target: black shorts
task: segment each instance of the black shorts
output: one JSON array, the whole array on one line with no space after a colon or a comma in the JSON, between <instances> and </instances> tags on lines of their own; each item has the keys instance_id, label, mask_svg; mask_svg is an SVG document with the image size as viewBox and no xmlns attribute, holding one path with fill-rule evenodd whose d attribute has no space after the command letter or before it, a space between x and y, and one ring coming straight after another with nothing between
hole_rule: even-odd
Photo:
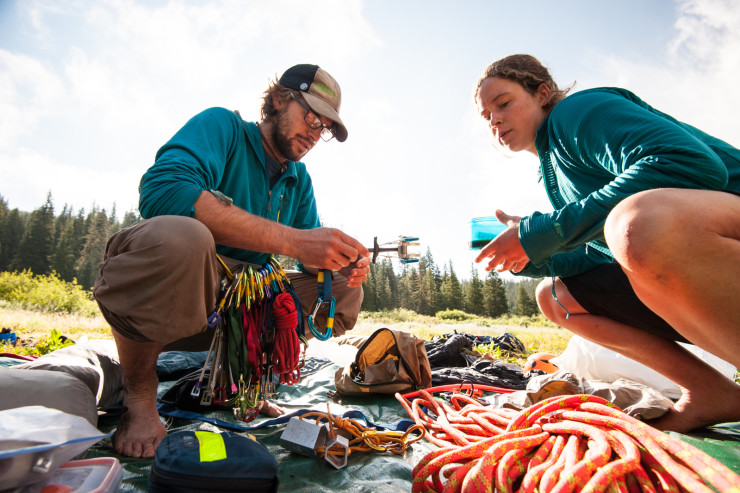
<instances>
[{"instance_id":1,"label":"black shorts","mask_svg":"<svg viewBox=\"0 0 740 493\"><path fill-rule=\"evenodd\" d=\"M674 329L670 325L641 302L635 293L626 275L619 264L615 262L602 265L588 272L573 276L561 278L571 294L582 307L591 314L603 316L640 329L670 340L685 342L689 342Z\"/></svg>"}]
</instances>

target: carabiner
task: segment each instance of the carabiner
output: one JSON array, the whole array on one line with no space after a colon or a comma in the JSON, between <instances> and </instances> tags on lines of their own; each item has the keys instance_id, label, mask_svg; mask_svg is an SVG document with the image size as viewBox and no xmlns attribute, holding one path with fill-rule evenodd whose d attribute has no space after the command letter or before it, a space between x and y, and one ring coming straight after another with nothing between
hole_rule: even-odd
<instances>
[{"instance_id":1,"label":"carabiner","mask_svg":"<svg viewBox=\"0 0 740 493\"><path fill-rule=\"evenodd\" d=\"M335 310L335 299L332 295L332 286L331 288L332 276L331 271L327 269L321 269L318 273L318 294L317 301L312 314L308 316L308 325L310 330L317 340L325 341L331 338L334 320ZM314 326L313 320L321 305L325 303L324 299L330 299L329 304L329 313L327 318L326 329L322 335Z\"/></svg>"}]
</instances>

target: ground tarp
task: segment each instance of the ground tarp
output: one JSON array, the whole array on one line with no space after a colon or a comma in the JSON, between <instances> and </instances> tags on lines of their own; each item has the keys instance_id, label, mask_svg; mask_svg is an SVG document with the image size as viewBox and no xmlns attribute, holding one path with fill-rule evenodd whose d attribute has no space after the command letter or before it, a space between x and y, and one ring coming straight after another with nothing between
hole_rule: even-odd
<instances>
[{"instance_id":1,"label":"ground tarp","mask_svg":"<svg viewBox=\"0 0 740 493\"><path fill-rule=\"evenodd\" d=\"M411 470L424 455L436 447L424 441L415 443L403 456L379 452L350 454L346 468L338 470L319 457L309 458L287 451L278 444L285 425L278 425L253 428L271 420L261 416L251 423L243 424L245 431L257 437L276 456L278 463L279 491L393 492L411 490ZM327 398L327 390L334 389L334 374L339 366L327 360L314 358L309 361L308 371L299 385L293 387L279 386L280 396L275 402L291 413L301 409L325 412L328 401L332 414L341 415L353 410L359 411L373 424L392 427L402 421L408 420L408 416L393 396L343 397L337 402ZM125 470L120 492L145 492L152 460L119 458ZM210 423L179 418L170 418L169 430L201 429L218 432L218 427ZM110 439L100 442L86 453L83 458L89 458L114 455L110 449ZM233 426L241 426L228 411L208 412L205 417L221 420ZM99 429L104 432L111 431L115 426L117 419L102 417L99 423ZM159 395L163 395L173 382L160 382ZM364 424L358 415L350 414L353 418Z\"/></svg>"},{"instance_id":2,"label":"ground tarp","mask_svg":"<svg viewBox=\"0 0 740 493\"><path fill-rule=\"evenodd\" d=\"M278 444L285 425L260 426L272 421L260 415L253 423L242 424L227 411L208 412L205 417L232 428L241 427L264 443L278 460L279 491L302 492L306 491L375 492L411 491L411 471L421 458L436 447L423 440L415 444L402 456L379 452L350 454L347 467L338 470L318 457L308 458L286 450ZM343 397L334 401L326 392L334 389L334 375L341 363L341 358L324 359L320 354L309 359L300 384L293 387L279 386L280 397L275 402L291 413L311 410L326 412L328 401L332 413L336 415L348 414L364 424L362 418L352 412L361 412L368 424L394 427L410 418L393 396ZM740 422L699 431L690 435L672 434L694 445L720 460L740 475ZM125 469L120 492L145 492L152 460L118 457ZM212 431L227 429L205 421L167 417L169 431L202 429ZM116 456L110 448L110 439L105 439L77 458L90 458ZM104 433L113 431L119 419L114 416L101 416L97 428ZM174 384L174 379L160 382L158 393L160 397ZM19 362L5 359L0 366L14 365ZM342 349L334 345L329 349L334 353ZM313 348L322 348L320 344L312 342Z\"/></svg>"}]
</instances>

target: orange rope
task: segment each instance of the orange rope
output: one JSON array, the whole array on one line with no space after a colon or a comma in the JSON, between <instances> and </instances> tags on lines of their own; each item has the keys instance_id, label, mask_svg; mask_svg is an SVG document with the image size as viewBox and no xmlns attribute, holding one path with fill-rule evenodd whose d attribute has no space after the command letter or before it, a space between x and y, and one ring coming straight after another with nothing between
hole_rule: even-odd
<instances>
[{"instance_id":1,"label":"orange rope","mask_svg":"<svg viewBox=\"0 0 740 493\"><path fill-rule=\"evenodd\" d=\"M520 491L525 493L537 491L559 492L647 491L689 491L693 493L709 493L713 491L740 493L740 477L725 465L693 446L659 431L631 417L604 399L589 394L550 398L517 413L489 408L466 396L454 394L449 404L436 399L426 391L420 391L418 398L411 401L396 393L396 398L419 427L426 429L426 439L441 448L427 454L412 470L412 492L461 492L468 493Z\"/></svg>"}]
</instances>

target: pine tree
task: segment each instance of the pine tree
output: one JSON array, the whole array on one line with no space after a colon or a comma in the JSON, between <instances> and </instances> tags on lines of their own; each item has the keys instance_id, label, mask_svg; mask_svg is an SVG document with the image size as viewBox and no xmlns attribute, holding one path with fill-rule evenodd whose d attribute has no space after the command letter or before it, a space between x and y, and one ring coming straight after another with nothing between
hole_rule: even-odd
<instances>
[{"instance_id":1,"label":"pine tree","mask_svg":"<svg viewBox=\"0 0 740 493\"><path fill-rule=\"evenodd\" d=\"M384 275L377 286L378 292L378 304L380 310L391 310L394 308L393 299L393 292L392 294L390 279Z\"/></svg>"},{"instance_id":2,"label":"pine tree","mask_svg":"<svg viewBox=\"0 0 740 493\"><path fill-rule=\"evenodd\" d=\"M406 309L415 311L419 303L419 290L420 286L419 275L419 271L415 268L410 268L404 276L402 280L405 287L405 291L407 292L405 300L401 306Z\"/></svg>"},{"instance_id":3,"label":"pine tree","mask_svg":"<svg viewBox=\"0 0 740 493\"><path fill-rule=\"evenodd\" d=\"M16 254L25 230L25 222L20 211L16 208L6 212L5 216L0 218L0 271L6 271L11 269L12 262Z\"/></svg>"},{"instance_id":4,"label":"pine tree","mask_svg":"<svg viewBox=\"0 0 740 493\"><path fill-rule=\"evenodd\" d=\"M537 315L539 311L536 301L533 296L530 295L526 286L522 283L520 283L517 297L515 310L518 315L529 316Z\"/></svg>"},{"instance_id":5,"label":"pine tree","mask_svg":"<svg viewBox=\"0 0 740 493\"><path fill-rule=\"evenodd\" d=\"M105 248L109 237L109 222L104 209L99 212L91 213L88 217L90 227L85 237L85 241L80 258L77 265L78 279L79 284L85 288L90 288L93 286L98 274L98 267L103 258L105 252Z\"/></svg>"},{"instance_id":6,"label":"pine tree","mask_svg":"<svg viewBox=\"0 0 740 493\"><path fill-rule=\"evenodd\" d=\"M432 256L428 250L428 255L419 260L419 281L417 290L415 292L416 304L413 309L417 313L427 315L433 315L436 311L436 300L437 294L436 285L433 272L428 263L428 259Z\"/></svg>"},{"instance_id":7,"label":"pine tree","mask_svg":"<svg viewBox=\"0 0 740 493\"><path fill-rule=\"evenodd\" d=\"M505 288L501 279L496 271L490 271L484 283L483 289L483 293L485 310L485 314L491 317L495 318L509 313L509 306Z\"/></svg>"},{"instance_id":8,"label":"pine tree","mask_svg":"<svg viewBox=\"0 0 740 493\"><path fill-rule=\"evenodd\" d=\"M379 308L385 310L391 310L397 307L398 292L397 281L390 258L384 258L379 265L379 281L375 288L378 290Z\"/></svg>"},{"instance_id":9,"label":"pine tree","mask_svg":"<svg viewBox=\"0 0 740 493\"><path fill-rule=\"evenodd\" d=\"M376 287L377 283L377 264L371 264L369 273L367 279L363 285L364 296L361 308L362 311L374 312L378 310L378 306L377 291Z\"/></svg>"},{"instance_id":10,"label":"pine tree","mask_svg":"<svg viewBox=\"0 0 740 493\"><path fill-rule=\"evenodd\" d=\"M61 213L55 218L54 223L54 248L56 249L59 243L62 234L65 230L68 222L72 221L72 208L65 204Z\"/></svg>"},{"instance_id":11,"label":"pine tree","mask_svg":"<svg viewBox=\"0 0 740 493\"><path fill-rule=\"evenodd\" d=\"M483 287L484 283L480 280L478 272L475 266L471 265L471 280L467 284L465 292L465 311L472 314L479 315L485 315L486 312L485 307L483 291Z\"/></svg>"},{"instance_id":12,"label":"pine tree","mask_svg":"<svg viewBox=\"0 0 740 493\"><path fill-rule=\"evenodd\" d=\"M111 235L115 234L119 230L121 226L117 219L117 212L116 203L114 202L112 206L111 212L108 218L109 224L109 231Z\"/></svg>"},{"instance_id":13,"label":"pine tree","mask_svg":"<svg viewBox=\"0 0 740 493\"><path fill-rule=\"evenodd\" d=\"M121 223L121 229L123 229L134 225L141 221L141 217L136 210L131 210L126 212ZM113 232L110 233L113 234Z\"/></svg>"},{"instance_id":14,"label":"pine tree","mask_svg":"<svg viewBox=\"0 0 740 493\"><path fill-rule=\"evenodd\" d=\"M49 192L45 204L31 213L25 230L12 263L12 268L19 271L27 269L38 275L51 273L50 262L54 247L54 216L51 192Z\"/></svg>"},{"instance_id":15,"label":"pine tree","mask_svg":"<svg viewBox=\"0 0 740 493\"><path fill-rule=\"evenodd\" d=\"M464 304L463 295L460 283L456 275L452 262L450 260L449 268L449 272L445 272L440 289L442 302L440 305L440 309L445 309L460 310L464 309Z\"/></svg>"},{"instance_id":16,"label":"pine tree","mask_svg":"<svg viewBox=\"0 0 740 493\"><path fill-rule=\"evenodd\" d=\"M51 263L52 270L56 272L62 280L69 282L73 281L77 276L76 264L80 256L80 235L78 237L75 219L70 219L61 235L58 243L52 256Z\"/></svg>"},{"instance_id":17,"label":"pine tree","mask_svg":"<svg viewBox=\"0 0 740 493\"><path fill-rule=\"evenodd\" d=\"M439 267L434 261L432 254L430 249L428 247L427 252L428 266L433 276L435 287L435 289L438 293L440 288L442 279L442 273Z\"/></svg>"},{"instance_id":18,"label":"pine tree","mask_svg":"<svg viewBox=\"0 0 740 493\"><path fill-rule=\"evenodd\" d=\"M397 278L397 307L408 309L411 301L413 289L410 280L410 276L409 272L413 270L403 263L401 273Z\"/></svg>"}]
</instances>

